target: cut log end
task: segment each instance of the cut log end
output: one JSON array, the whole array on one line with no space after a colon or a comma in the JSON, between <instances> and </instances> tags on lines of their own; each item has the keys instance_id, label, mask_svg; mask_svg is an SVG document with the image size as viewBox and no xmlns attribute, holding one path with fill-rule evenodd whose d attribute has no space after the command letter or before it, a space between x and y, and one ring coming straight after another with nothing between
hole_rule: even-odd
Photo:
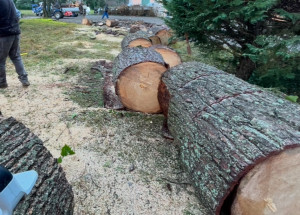
<instances>
[{"instance_id":1,"label":"cut log end","mask_svg":"<svg viewBox=\"0 0 300 215\"><path fill-rule=\"evenodd\" d=\"M253 168L242 180L237 190L237 194L231 208L231 214L234 215L258 215L256 214L265 215L286 215L295 214L300 211L299 198L300 200L300 147L299 148L289 149L277 155L270 158Z\"/></svg>"},{"instance_id":2,"label":"cut log end","mask_svg":"<svg viewBox=\"0 0 300 215\"><path fill-rule=\"evenodd\" d=\"M178 65L182 62L180 57L176 52L171 50L172 49L156 48L155 49L156 51L161 54L164 60L169 66L171 68Z\"/></svg>"},{"instance_id":3,"label":"cut log end","mask_svg":"<svg viewBox=\"0 0 300 215\"><path fill-rule=\"evenodd\" d=\"M87 25L91 26L92 25L92 21L88 20L90 19L84 18L82 20L82 25Z\"/></svg>"},{"instance_id":4,"label":"cut log end","mask_svg":"<svg viewBox=\"0 0 300 215\"><path fill-rule=\"evenodd\" d=\"M169 44L169 40L172 36L172 34L167 30L165 29L160 31L155 35L158 36L160 38L162 46L163 45L167 45Z\"/></svg>"},{"instance_id":5,"label":"cut log end","mask_svg":"<svg viewBox=\"0 0 300 215\"><path fill-rule=\"evenodd\" d=\"M110 27L114 27L118 25L119 24L118 21L114 20L106 20L106 26Z\"/></svg>"},{"instance_id":6,"label":"cut log end","mask_svg":"<svg viewBox=\"0 0 300 215\"><path fill-rule=\"evenodd\" d=\"M141 46L147 48L152 46L152 45L151 41L144 39L137 39L132 41L129 43L129 47L131 47L129 48Z\"/></svg>"},{"instance_id":7,"label":"cut log end","mask_svg":"<svg viewBox=\"0 0 300 215\"><path fill-rule=\"evenodd\" d=\"M152 45L161 45L161 41L159 37L157 36L152 36L150 37L149 38L150 42L151 40Z\"/></svg>"},{"instance_id":8,"label":"cut log end","mask_svg":"<svg viewBox=\"0 0 300 215\"><path fill-rule=\"evenodd\" d=\"M158 86L160 82L161 75L167 70L162 64L150 62L145 62L138 64L134 65L124 70L120 76L117 82L117 91L120 98L124 106L131 110L143 112L148 113L157 113L162 112L158 100L157 96L158 90Z\"/></svg>"}]
</instances>

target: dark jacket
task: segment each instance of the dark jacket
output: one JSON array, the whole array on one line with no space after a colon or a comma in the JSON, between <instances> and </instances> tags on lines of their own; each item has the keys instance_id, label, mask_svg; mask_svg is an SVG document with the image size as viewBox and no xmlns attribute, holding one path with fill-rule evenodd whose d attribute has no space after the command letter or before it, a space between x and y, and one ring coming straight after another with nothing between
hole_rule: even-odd
<instances>
[{"instance_id":1,"label":"dark jacket","mask_svg":"<svg viewBox=\"0 0 300 215\"><path fill-rule=\"evenodd\" d=\"M21 33L19 25L19 20L16 13L16 9L14 4L12 0L0 0L0 37L3 37L13 35L17 35Z\"/></svg>"}]
</instances>

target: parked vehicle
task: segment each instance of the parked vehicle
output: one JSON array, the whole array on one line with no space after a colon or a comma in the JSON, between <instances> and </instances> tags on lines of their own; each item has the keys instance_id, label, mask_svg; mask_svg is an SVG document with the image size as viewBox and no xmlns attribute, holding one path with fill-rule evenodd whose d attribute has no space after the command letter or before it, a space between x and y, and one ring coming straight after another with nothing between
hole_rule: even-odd
<instances>
[{"instance_id":1,"label":"parked vehicle","mask_svg":"<svg viewBox=\"0 0 300 215\"><path fill-rule=\"evenodd\" d=\"M79 12L79 8L77 7L65 7L59 8L52 6L51 9L51 16L54 16L55 19L60 19L64 17L64 16L73 17L77 17ZM41 2L40 5L36 4L32 4L32 9L33 13L34 13L38 16L42 16L43 14L43 6Z\"/></svg>"}]
</instances>

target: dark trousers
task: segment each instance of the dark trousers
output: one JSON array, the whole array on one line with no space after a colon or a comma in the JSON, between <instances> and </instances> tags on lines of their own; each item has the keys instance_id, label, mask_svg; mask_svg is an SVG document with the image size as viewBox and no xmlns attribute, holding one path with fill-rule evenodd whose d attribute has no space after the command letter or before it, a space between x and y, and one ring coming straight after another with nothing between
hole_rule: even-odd
<instances>
[{"instance_id":1,"label":"dark trousers","mask_svg":"<svg viewBox=\"0 0 300 215\"><path fill-rule=\"evenodd\" d=\"M13 36L1 37L0 38L0 83L6 83L6 60L8 56L9 56L15 67L18 77L21 82L27 80L27 74L24 67L20 53L20 44L19 46L20 40L20 35L11 35Z\"/></svg>"},{"instance_id":2,"label":"dark trousers","mask_svg":"<svg viewBox=\"0 0 300 215\"><path fill-rule=\"evenodd\" d=\"M102 19L106 16L108 18L109 18L108 13L109 12L104 12L103 17L102 15Z\"/></svg>"}]
</instances>

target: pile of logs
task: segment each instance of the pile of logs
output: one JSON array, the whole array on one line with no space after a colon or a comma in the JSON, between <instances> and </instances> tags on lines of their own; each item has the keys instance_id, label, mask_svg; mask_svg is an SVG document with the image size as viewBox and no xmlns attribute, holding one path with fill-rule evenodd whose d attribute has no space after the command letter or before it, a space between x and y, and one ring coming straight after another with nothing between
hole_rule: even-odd
<instances>
[{"instance_id":1,"label":"pile of logs","mask_svg":"<svg viewBox=\"0 0 300 215\"><path fill-rule=\"evenodd\" d=\"M280 214L296 214L300 209L298 202L300 197L300 106L277 97L272 94L213 67L198 62L182 63L178 53L163 45L169 42L170 33L162 30L153 29L149 32L140 31L127 35L122 42L122 51L114 61L112 82L116 87L115 91L122 104L129 109L149 113L158 113L163 112L167 120L168 128L176 143L180 145L181 160L189 174L201 203L209 210L209 214L255 215Z\"/></svg>"},{"instance_id":2,"label":"pile of logs","mask_svg":"<svg viewBox=\"0 0 300 215\"><path fill-rule=\"evenodd\" d=\"M43 146L43 142L27 128L13 118L5 118L0 115L0 165L5 167L14 174L30 170L35 170L38 174L38 179L31 193L20 201L13 214L31 214L35 215L44 214L54 214L69 215L73 214L74 202L74 197L71 185L70 185L66 179L65 174L60 166L47 149Z\"/></svg>"},{"instance_id":3,"label":"pile of logs","mask_svg":"<svg viewBox=\"0 0 300 215\"><path fill-rule=\"evenodd\" d=\"M148 32L140 31L127 35L121 43L122 51L116 58L113 65L113 82L106 81L113 86L104 85L104 93L106 98L114 98L114 96L106 96L112 92L116 92L120 101L127 109L148 113L161 113L161 108L158 101L158 88L162 75L167 69L175 66L181 63L181 58L174 50L161 44L163 40L166 45L170 38L170 34L166 33L169 29L163 28L160 29L156 28ZM120 107L120 105L109 105L113 107ZM115 91L111 89L115 86ZM104 79L109 80L109 77Z\"/></svg>"}]
</instances>

